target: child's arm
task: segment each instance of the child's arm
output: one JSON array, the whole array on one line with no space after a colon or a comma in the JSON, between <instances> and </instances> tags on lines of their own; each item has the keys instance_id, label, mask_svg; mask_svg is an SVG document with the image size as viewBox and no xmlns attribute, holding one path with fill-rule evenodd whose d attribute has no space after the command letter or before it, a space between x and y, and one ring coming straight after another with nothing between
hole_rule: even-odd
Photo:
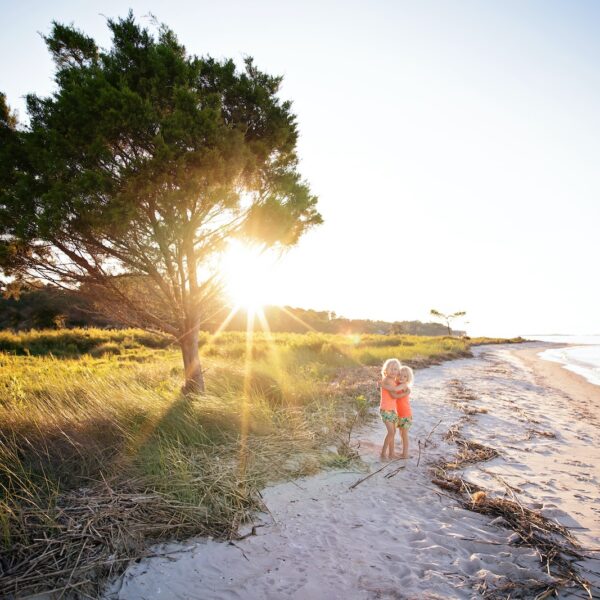
<instances>
[{"instance_id":1,"label":"child's arm","mask_svg":"<svg viewBox=\"0 0 600 600\"><path fill-rule=\"evenodd\" d=\"M403 385L399 385L395 388L400 388L390 392L392 397L396 399L400 398L408 394L410 390L409 386Z\"/></svg>"},{"instance_id":2,"label":"child's arm","mask_svg":"<svg viewBox=\"0 0 600 600\"><path fill-rule=\"evenodd\" d=\"M391 392L400 392L409 390L407 384L396 384L391 378L387 377L383 379L381 386Z\"/></svg>"},{"instance_id":3,"label":"child's arm","mask_svg":"<svg viewBox=\"0 0 600 600\"><path fill-rule=\"evenodd\" d=\"M399 398L405 395L409 390L408 386L403 384L399 385L396 385L391 378L387 377L382 380L382 388L390 391L393 398Z\"/></svg>"},{"instance_id":4,"label":"child's arm","mask_svg":"<svg viewBox=\"0 0 600 600\"><path fill-rule=\"evenodd\" d=\"M402 386L397 386L402 388L401 389L396 391L397 392L392 392L392 397L396 398L397 399L405 396L410 392L410 388L406 385Z\"/></svg>"}]
</instances>

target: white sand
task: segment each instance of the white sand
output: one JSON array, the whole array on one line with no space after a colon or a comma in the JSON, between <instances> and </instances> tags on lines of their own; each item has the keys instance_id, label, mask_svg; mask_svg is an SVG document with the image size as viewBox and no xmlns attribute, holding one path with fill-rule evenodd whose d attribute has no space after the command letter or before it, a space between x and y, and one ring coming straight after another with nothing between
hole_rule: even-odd
<instances>
[{"instance_id":1,"label":"white sand","mask_svg":"<svg viewBox=\"0 0 600 600\"><path fill-rule=\"evenodd\" d=\"M128 600L163 598L194 599L399 599L476 598L483 582L490 588L511 581L550 580L534 549L515 546L516 535L488 517L460 508L457 502L430 483L428 468L437 458L454 456L457 446L442 440L451 425L460 422L462 436L496 448L502 456L461 471L469 479L510 498L514 492L522 504L539 510L569 527L585 547L600 549L600 389L589 388L590 397L568 388L564 381L554 390L552 372L539 373L530 349L546 345L526 344L527 356L506 346L476 348L476 358L454 361L417 372L413 403L415 425L411 431L412 457L394 478L385 478L399 463L392 464L351 491L348 487L365 474L332 471L267 488L263 494L271 514L256 517L265 524L252 536L233 544L203 539L153 548L157 556L129 567L123 577L113 583L105 598ZM378 456L385 427L377 421L353 437L371 471L379 467ZM477 398L466 401L469 407L486 409L489 413L465 416L456 397L456 380ZM589 560L582 564L582 573L600 589L600 560ZM417 468L417 439L424 440L438 420L442 420ZM561 591L561 598L588 597L579 589ZM543 436L543 432L554 433L556 438Z\"/></svg>"}]
</instances>

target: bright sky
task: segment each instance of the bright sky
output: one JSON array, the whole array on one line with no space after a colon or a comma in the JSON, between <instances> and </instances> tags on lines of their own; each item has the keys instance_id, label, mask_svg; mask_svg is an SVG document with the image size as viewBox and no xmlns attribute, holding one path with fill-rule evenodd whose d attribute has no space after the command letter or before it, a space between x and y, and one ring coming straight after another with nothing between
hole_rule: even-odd
<instances>
[{"instance_id":1,"label":"bright sky","mask_svg":"<svg viewBox=\"0 0 600 600\"><path fill-rule=\"evenodd\" d=\"M98 1L11 2L0 0L4 23L0 37L0 54L3 58L0 85L11 105L24 115L24 93L50 94L53 66L38 32L48 33L52 19L72 23L107 47L109 40L104 16L123 16L130 6L138 17L152 13L175 31L190 53L240 59L251 54L261 70L285 76L281 97L293 100L301 134L299 145L302 172L318 196L325 224L309 234L275 266L271 302L334 311L348 317L394 320L427 319L430 307L444 312L467 311L467 320L455 324L475 335L511 335L533 333L600 333L598 260L600 219L600 3L570 0L436 1L266 1Z\"/></svg>"}]
</instances>

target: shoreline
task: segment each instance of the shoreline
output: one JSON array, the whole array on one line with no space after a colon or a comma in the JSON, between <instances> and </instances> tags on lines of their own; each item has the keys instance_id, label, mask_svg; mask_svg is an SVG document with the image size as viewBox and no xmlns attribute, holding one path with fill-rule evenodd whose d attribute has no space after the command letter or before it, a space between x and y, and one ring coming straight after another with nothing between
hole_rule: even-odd
<instances>
[{"instance_id":1,"label":"shoreline","mask_svg":"<svg viewBox=\"0 0 600 600\"><path fill-rule=\"evenodd\" d=\"M538 380L545 385L567 393L579 402L591 403L600 412L600 387L588 381L584 376L570 370L560 363L547 360L538 356L539 353L548 348L562 348L572 346L577 346L577 344L560 344L544 342L528 342L528 344L535 343L536 347L520 348L511 348L510 352L522 360L533 372Z\"/></svg>"}]
</instances>

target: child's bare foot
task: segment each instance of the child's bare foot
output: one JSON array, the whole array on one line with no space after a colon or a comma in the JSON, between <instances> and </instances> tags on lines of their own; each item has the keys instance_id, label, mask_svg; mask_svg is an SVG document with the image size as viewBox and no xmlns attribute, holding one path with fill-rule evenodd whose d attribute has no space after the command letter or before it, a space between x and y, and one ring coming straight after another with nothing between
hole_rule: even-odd
<instances>
[{"instance_id":1,"label":"child's bare foot","mask_svg":"<svg viewBox=\"0 0 600 600\"><path fill-rule=\"evenodd\" d=\"M398 457L402 459L407 459L409 458L409 454L408 453L404 454L404 453Z\"/></svg>"},{"instance_id":2,"label":"child's bare foot","mask_svg":"<svg viewBox=\"0 0 600 600\"><path fill-rule=\"evenodd\" d=\"M392 459L396 460L402 458L402 455L395 453L391 456L390 455L390 459Z\"/></svg>"}]
</instances>

